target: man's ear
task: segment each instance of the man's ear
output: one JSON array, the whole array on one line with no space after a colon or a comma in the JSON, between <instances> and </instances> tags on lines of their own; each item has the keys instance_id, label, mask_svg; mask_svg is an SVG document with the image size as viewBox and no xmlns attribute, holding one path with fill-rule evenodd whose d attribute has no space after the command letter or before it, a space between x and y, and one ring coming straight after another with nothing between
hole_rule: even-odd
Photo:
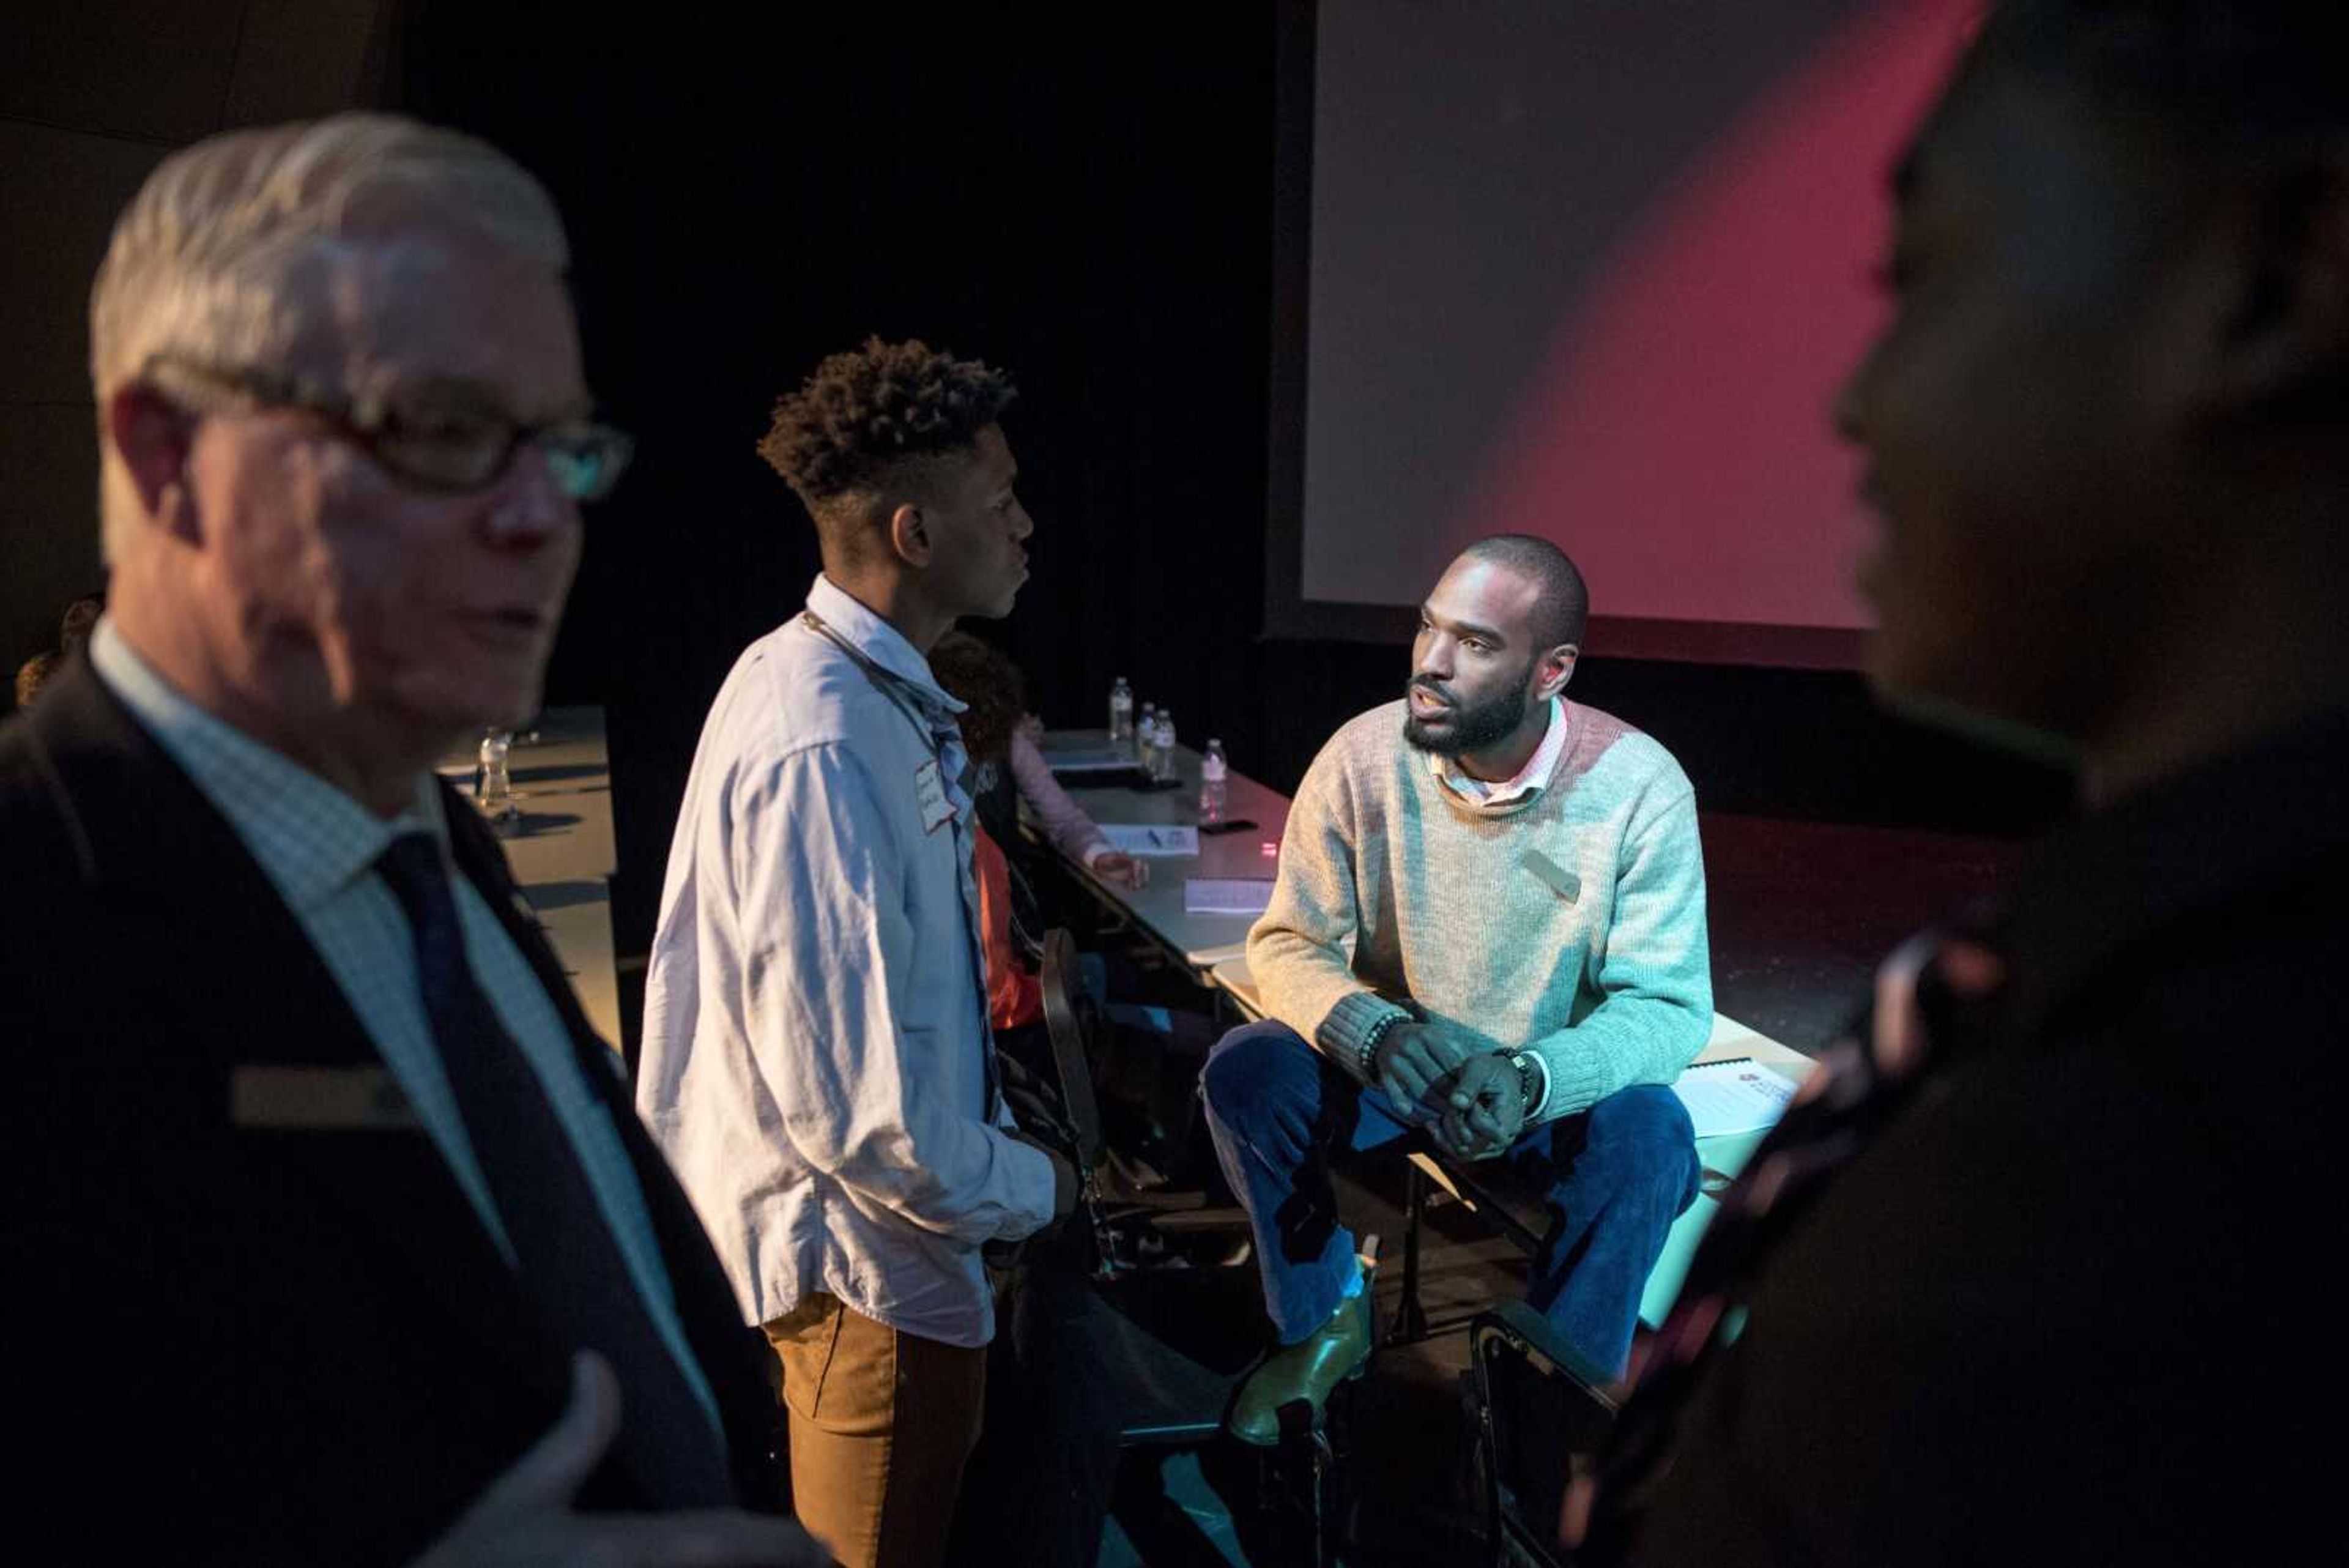
<instances>
[{"instance_id":1,"label":"man's ear","mask_svg":"<svg viewBox=\"0 0 2349 1568\"><path fill-rule=\"evenodd\" d=\"M927 522L920 506L911 503L901 503L892 509L886 523L885 534L894 553L905 563L916 568L926 567L931 558L933 547Z\"/></svg>"},{"instance_id":2,"label":"man's ear","mask_svg":"<svg viewBox=\"0 0 2349 1568\"><path fill-rule=\"evenodd\" d=\"M148 384L133 382L117 389L108 399L104 410L107 436L123 463L149 525L161 527L181 539L193 543L200 532L185 472L195 433L197 420Z\"/></svg>"},{"instance_id":3,"label":"man's ear","mask_svg":"<svg viewBox=\"0 0 2349 1568\"><path fill-rule=\"evenodd\" d=\"M2234 281L2234 308L2226 331L2213 353L2203 401L2221 420L2291 409L2309 398L2337 399L2349 385L2349 143L2344 143L2276 178L2251 198L2252 215L2238 241L2240 261Z\"/></svg>"},{"instance_id":4,"label":"man's ear","mask_svg":"<svg viewBox=\"0 0 2349 1568\"><path fill-rule=\"evenodd\" d=\"M1578 646L1572 644L1561 644L1545 651L1537 661L1536 693L1544 700L1557 696L1569 682L1578 658Z\"/></svg>"}]
</instances>

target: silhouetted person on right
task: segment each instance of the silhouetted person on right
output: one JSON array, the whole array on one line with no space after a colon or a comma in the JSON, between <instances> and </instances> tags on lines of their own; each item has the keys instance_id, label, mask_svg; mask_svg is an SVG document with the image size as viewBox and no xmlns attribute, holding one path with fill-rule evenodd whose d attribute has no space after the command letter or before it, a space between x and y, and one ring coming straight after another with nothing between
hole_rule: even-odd
<instances>
[{"instance_id":1,"label":"silhouetted person on right","mask_svg":"<svg viewBox=\"0 0 2349 1568\"><path fill-rule=\"evenodd\" d=\"M1840 399L1838 422L1868 457L1867 493L1885 525L1862 576L1881 614L1869 672L1889 697L2067 742L2081 764L2085 813L2042 847L1990 917L1904 947L1880 974L1873 1005L1732 1191L1630 1394L1599 1474L1565 1510L1588 1563L2259 1563L2296 1560L2336 1532L2329 1428L2340 1407L2338 1301L2320 1286L2342 1229L2334 1196L2349 993L2349 7L2318 4L2041 0L1997 9L1896 175L1895 317Z\"/></svg>"}]
</instances>

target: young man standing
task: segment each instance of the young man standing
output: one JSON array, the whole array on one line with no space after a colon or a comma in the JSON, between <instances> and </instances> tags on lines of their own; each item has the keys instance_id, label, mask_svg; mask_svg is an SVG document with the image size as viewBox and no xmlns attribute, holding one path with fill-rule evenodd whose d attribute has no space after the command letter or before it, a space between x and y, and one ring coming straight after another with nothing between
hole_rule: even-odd
<instances>
[{"instance_id":1,"label":"young man standing","mask_svg":"<svg viewBox=\"0 0 2349 1568\"><path fill-rule=\"evenodd\" d=\"M819 530L823 566L802 610L746 649L711 706L673 845L648 981L638 1106L700 1209L750 1321L761 1325L781 1365L796 1509L845 1564L917 1565L939 1562L962 1469L978 1437L993 1306L979 1248L1029 1236L1073 1209L1074 1169L1013 1129L997 1088L976 905L971 813L955 701L934 680L925 653L961 617L1007 615L1024 579L1031 522L1014 492L1017 467L999 421L1013 389L999 372L909 343L874 341L824 361L800 391L781 400L761 452L804 502Z\"/></svg>"}]
</instances>

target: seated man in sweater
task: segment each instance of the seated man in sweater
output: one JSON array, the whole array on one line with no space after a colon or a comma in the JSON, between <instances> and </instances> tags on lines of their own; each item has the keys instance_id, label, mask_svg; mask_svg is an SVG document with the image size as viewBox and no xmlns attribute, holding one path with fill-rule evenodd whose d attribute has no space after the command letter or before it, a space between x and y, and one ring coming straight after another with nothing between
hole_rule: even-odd
<instances>
[{"instance_id":1,"label":"seated man in sweater","mask_svg":"<svg viewBox=\"0 0 2349 1568\"><path fill-rule=\"evenodd\" d=\"M1547 1188L1554 1226L1531 1272L1530 1299L1599 1372L1625 1366L1641 1290L1672 1222L1698 1190L1692 1127L1668 1085L1709 1037L1711 992L1702 863L1692 784L1661 745L1610 716L1562 700L1585 630L1588 593L1571 560L1549 542L1511 534L1478 541L1451 565L1423 607L1406 697L1350 721L1322 750L1303 781L1287 825L1276 890L1247 946L1268 1019L1226 1036L1206 1067L1202 1086L1220 1159L1252 1220L1278 1348L1241 1389L1230 1420L1235 1436L1260 1445L1277 1441L1282 1403L1321 1399L1369 1354L1369 1305L1351 1233L1340 1222L1326 1167L1333 1153L1379 1149L1419 1128L1457 1158L1504 1158Z\"/></svg>"}]
</instances>

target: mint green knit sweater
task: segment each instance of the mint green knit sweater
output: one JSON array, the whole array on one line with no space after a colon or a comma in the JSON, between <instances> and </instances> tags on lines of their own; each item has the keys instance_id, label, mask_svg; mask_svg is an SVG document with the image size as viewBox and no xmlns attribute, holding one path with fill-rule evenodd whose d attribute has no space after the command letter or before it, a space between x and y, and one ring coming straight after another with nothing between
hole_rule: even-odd
<instances>
[{"instance_id":1,"label":"mint green knit sweater","mask_svg":"<svg viewBox=\"0 0 2349 1568\"><path fill-rule=\"evenodd\" d=\"M1353 1073L1363 1033L1403 1002L1425 1016L1464 1028L1493 1049L1535 1048L1548 1066L1548 1094L1529 1120L1568 1116L1632 1084L1669 1084L1708 1039L1713 1012L1702 867L1692 786L1669 753L1649 736L1595 709L1568 703L1568 740L1547 786L1533 796L1482 808L1461 799L1433 777L1429 758L1402 741L1403 701L1364 712L1338 731L1309 768L1287 823L1274 898L1248 937L1247 957L1267 1009Z\"/></svg>"}]
</instances>

